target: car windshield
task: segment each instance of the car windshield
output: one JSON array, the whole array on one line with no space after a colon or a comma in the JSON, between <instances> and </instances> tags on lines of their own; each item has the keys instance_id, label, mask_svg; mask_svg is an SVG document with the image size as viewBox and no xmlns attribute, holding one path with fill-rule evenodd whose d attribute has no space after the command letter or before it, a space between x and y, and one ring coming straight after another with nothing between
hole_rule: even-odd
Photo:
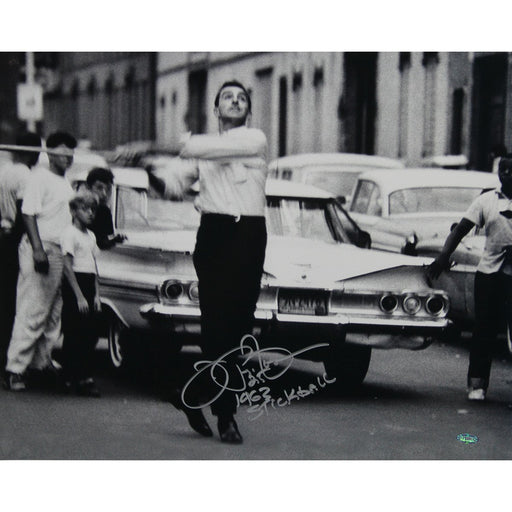
<instances>
[{"instance_id":1,"label":"car windshield","mask_svg":"<svg viewBox=\"0 0 512 512\"><path fill-rule=\"evenodd\" d=\"M192 201L171 201L153 197L148 197L146 191L129 188L119 188L116 207L117 228L121 230L137 231L146 230L166 231L171 230L195 230L199 225L200 216Z\"/></svg>"},{"instance_id":2,"label":"car windshield","mask_svg":"<svg viewBox=\"0 0 512 512\"><path fill-rule=\"evenodd\" d=\"M389 214L425 213L450 212L464 212L475 198L481 193L481 188L443 187L424 187L422 188L415 188L398 190L390 194L389 199Z\"/></svg>"},{"instance_id":3,"label":"car windshield","mask_svg":"<svg viewBox=\"0 0 512 512\"><path fill-rule=\"evenodd\" d=\"M331 202L319 199L268 197L266 211L267 227L270 234L284 236L293 236L328 242L350 240ZM200 216L191 200L179 202L165 200L153 197L148 197L145 191L126 188L119 188L116 209L117 229L128 231L150 231L195 230L199 227Z\"/></svg>"},{"instance_id":4,"label":"car windshield","mask_svg":"<svg viewBox=\"0 0 512 512\"><path fill-rule=\"evenodd\" d=\"M281 198L268 198L266 211L267 225L270 233L274 235L289 236L305 238L313 240L331 242L336 240L332 227L332 217L329 213L326 207L326 201L309 199Z\"/></svg>"},{"instance_id":5,"label":"car windshield","mask_svg":"<svg viewBox=\"0 0 512 512\"><path fill-rule=\"evenodd\" d=\"M320 170L316 169L313 171L306 171L306 176L305 183L328 191L338 197L344 196L345 197L350 196L356 182L359 172L347 171L343 172L328 170Z\"/></svg>"}]
</instances>

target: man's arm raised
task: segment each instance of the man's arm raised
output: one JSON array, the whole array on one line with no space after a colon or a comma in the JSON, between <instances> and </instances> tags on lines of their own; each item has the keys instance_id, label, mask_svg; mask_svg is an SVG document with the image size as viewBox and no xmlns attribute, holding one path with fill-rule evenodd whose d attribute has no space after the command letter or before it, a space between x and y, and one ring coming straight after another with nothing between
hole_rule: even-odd
<instances>
[{"instance_id":1,"label":"man's arm raised","mask_svg":"<svg viewBox=\"0 0 512 512\"><path fill-rule=\"evenodd\" d=\"M258 157L266 160L267 148L267 141L265 135L261 130L253 128L239 128L225 132L220 135L194 135L187 141L180 155L183 158L188 158L218 160L229 159L240 157Z\"/></svg>"}]
</instances>

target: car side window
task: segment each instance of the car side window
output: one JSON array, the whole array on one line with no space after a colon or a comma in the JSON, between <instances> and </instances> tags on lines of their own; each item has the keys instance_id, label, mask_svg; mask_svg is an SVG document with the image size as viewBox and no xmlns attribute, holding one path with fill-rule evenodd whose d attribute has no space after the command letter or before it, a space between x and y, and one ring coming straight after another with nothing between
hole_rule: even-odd
<instances>
[{"instance_id":1,"label":"car side window","mask_svg":"<svg viewBox=\"0 0 512 512\"><path fill-rule=\"evenodd\" d=\"M148 227L147 202L147 195L145 191L141 191L125 187L119 187L117 191L116 213L115 213L117 229L133 229Z\"/></svg>"},{"instance_id":2,"label":"car side window","mask_svg":"<svg viewBox=\"0 0 512 512\"><path fill-rule=\"evenodd\" d=\"M369 212L369 209L376 192L378 196L378 189L375 183L371 181L365 180L360 180L357 184L350 210L355 213L368 214L374 214ZM376 197L372 204L377 204ZM373 205L372 210L374 210L377 208Z\"/></svg>"},{"instance_id":3,"label":"car side window","mask_svg":"<svg viewBox=\"0 0 512 512\"><path fill-rule=\"evenodd\" d=\"M375 185L371 193L367 213L369 215L378 216L382 216L382 203L379 188Z\"/></svg>"}]
</instances>

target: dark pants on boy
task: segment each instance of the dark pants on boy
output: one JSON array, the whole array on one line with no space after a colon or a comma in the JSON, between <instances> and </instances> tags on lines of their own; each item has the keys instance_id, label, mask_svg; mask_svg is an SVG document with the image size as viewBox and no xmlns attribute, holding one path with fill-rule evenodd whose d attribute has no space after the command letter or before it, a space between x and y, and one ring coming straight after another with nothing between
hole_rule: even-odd
<instances>
[{"instance_id":1,"label":"dark pants on boy","mask_svg":"<svg viewBox=\"0 0 512 512\"><path fill-rule=\"evenodd\" d=\"M93 358L98 339L98 315L94 310L95 284L95 274L85 273L75 273L78 284L89 306L89 311L86 315L79 312L76 297L71 287L65 278L63 279L62 292L63 303L62 314L63 347L62 352L62 358L64 377L69 382L78 382L92 376Z\"/></svg>"},{"instance_id":2,"label":"dark pants on boy","mask_svg":"<svg viewBox=\"0 0 512 512\"><path fill-rule=\"evenodd\" d=\"M474 388L482 388L486 390L489 384L493 350L494 350L498 332L508 320L512 321L512 277L501 272L487 274L480 272L476 272L474 293L475 301L475 323L470 348L470 360L468 372L468 385Z\"/></svg>"}]
</instances>

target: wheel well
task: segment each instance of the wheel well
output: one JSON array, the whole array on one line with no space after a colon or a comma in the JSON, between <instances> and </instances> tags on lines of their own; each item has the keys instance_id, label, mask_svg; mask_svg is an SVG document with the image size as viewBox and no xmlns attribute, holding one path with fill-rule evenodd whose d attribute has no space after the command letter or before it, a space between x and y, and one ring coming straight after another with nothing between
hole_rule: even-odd
<instances>
[{"instance_id":1,"label":"wheel well","mask_svg":"<svg viewBox=\"0 0 512 512\"><path fill-rule=\"evenodd\" d=\"M101 300L102 308L99 321L99 332L100 336L107 337L108 333L109 326L112 319L116 319L120 322L126 327L128 327L127 323L114 305L109 301Z\"/></svg>"}]
</instances>

